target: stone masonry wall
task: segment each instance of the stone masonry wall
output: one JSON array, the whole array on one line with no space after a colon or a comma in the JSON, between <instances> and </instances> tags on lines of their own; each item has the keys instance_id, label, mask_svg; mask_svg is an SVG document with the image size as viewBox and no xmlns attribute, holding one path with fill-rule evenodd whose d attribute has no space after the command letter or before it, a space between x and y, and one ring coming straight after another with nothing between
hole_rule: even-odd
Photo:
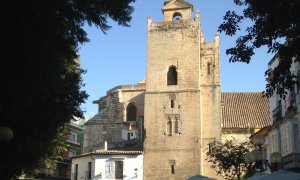
<instances>
[{"instance_id":1,"label":"stone masonry wall","mask_svg":"<svg viewBox=\"0 0 300 180\"><path fill-rule=\"evenodd\" d=\"M144 180L153 179L161 180L170 179L186 179L193 175L200 174L200 138L199 134L200 118L200 83L199 79L200 75L200 33L199 22L193 18L188 20L181 20L170 22L150 23L148 31L148 47L147 74L145 102L145 126L146 136L144 146ZM167 85L167 73L170 66L175 66L177 71L178 85ZM174 107L170 106L173 99ZM174 167L174 173L171 172Z\"/></svg>"}]
</instances>

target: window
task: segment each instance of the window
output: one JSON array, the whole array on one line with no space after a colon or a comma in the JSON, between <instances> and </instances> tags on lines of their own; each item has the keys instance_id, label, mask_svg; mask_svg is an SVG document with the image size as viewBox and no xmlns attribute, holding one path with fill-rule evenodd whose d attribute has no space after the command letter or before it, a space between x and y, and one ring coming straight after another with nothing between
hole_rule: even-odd
<instances>
[{"instance_id":1,"label":"window","mask_svg":"<svg viewBox=\"0 0 300 180\"><path fill-rule=\"evenodd\" d=\"M175 119L175 129L174 127L175 133L179 133L179 120L176 116Z\"/></svg>"},{"instance_id":2,"label":"window","mask_svg":"<svg viewBox=\"0 0 300 180\"><path fill-rule=\"evenodd\" d=\"M90 180L92 175L92 162L88 162L88 168L87 175L87 179Z\"/></svg>"},{"instance_id":3,"label":"window","mask_svg":"<svg viewBox=\"0 0 300 180\"><path fill-rule=\"evenodd\" d=\"M123 161L115 161L115 178L118 179L123 179Z\"/></svg>"},{"instance_id":4,"label":"window","mask_svg":"<svg viewBox=\"0 0 300 180\"><path fill-rule=\"evenodd\" d=\"M114 161L106 161L105 168L105 179L113 179L115 175L114 170L115 166L114 165Z\"/></svg>"},{"instance_id":5,"label":"window","mask_svg":"<svg viewBox=\"0 0 300 180\"><path fill-rule=\"evenodd\" d=\"M166 123L166 128L167 134L168 136L172 136L174 134L181 134L181 130L182 126L180 119L181 118L177 115L171 115L167 118Z\"/></svg>"},{"instance_id":6,"label":"window","mask_svg":"<svg viewBox=\"0 0 300 180\"><path fill-rule=\"evenodd\" d=\"M77 133L73 132L70 132L69 136L69 140L75 142L77 142Z\"/></svg>"},{"instance_id":7,"label":"window","mask_svg":"<svg viewBox=\"0 0 300 180\"><path fill-rule=\"evenodd\" d=\"M172 122L170 118L169 117L167 124L167 133L170 137L172 134Z\"/></svg>"},{"instance_id":8,"label":"window","mask_svg":"<svg viewBox=\"0 0 300 180\"><path fill-rule=\"evenodd\" d=\"M174 101L175 100L171 99L171 108L174 108Z\"/></svg>"},{"instance_id":9,"label":"window","mask_svg":"<svg viewBox=\"0 0 300 180\"><path fill-rule=\"evenodd\" d=\"M279 132L277 130L273 130L275 131L272 131L272 134L271 132L269 136L270 138L270 153L277 152L281 152L281 140L279 136L278 135Z\"/></svg>"},{"instance_id":10,"label":"window","mask_svg":"<svg viewBox=\"0 0 300 180\"><path fill-rule=\"evenodd\" d=\"M182 18L182 14L178 12L175 12L173 15L172 21L173 20L174 21L183 19Z\"/></svg>"},{"instance_id":11,"label":"window","mask_svg":"<svg viewBox=\"0 0 300 180\"><path fill-rule=\"evenodd\" d=\"M211 63L209 63L211 62L207 63L207 75L210 75L211 73Z\"/></svg>"},{"instance_id":12,"label":"window","mask_svg":"<svg viewBox=\"0 0 300 180\"><path fill-rule=\"evenodd\" d=\"M127 139L129 142L130 138L130 132L128 132L127 135Z\"/></svg>"},{"instance_id":13,"label":"window","mask_svg":"<svg viewBox=\"0 0 300 180\"><path fill-rule=\"evenodd\" d=\"M271 141L270 144L271 142L270 150L271 148L271 153L274 152L276 152L275 143L276 145L275 135L271 135L270 137Z\"/></svg>"},{"instance_id":14,"label":"window","mask_svg":"<svg viewBox=\"0 0 300 180\"><path fill-rule=\"evenodd\" d=\"M169 69L167 75L167 85L177 85L177 71L175 66L173 66L169 67Z\"/></svg>"},{"instance_id":15,"label":"window","mask_svg":"<svg viewBox=\"0 0 300 180\"><path fill-rule=\"evenodd\" d=\"M105 168L105 179L123 179L123 161L106 161Z\"/></svg>"},{"instance_id":16,"label":"window","mask_svg":"<svg viewBox=\"0 0 300 180\"><path fill-rule=\"evenodd\" d=\"M295 151L299 151L300 149L299 133L299 128L298 124L293 124L293 139L294 143L293 141L294 149Z\"/></svg>"},{"instance_id":17,"label":"window","mask_svg":"<svg viewBox=\"0 0 300 180\"><path fill-rule=\"evenodd\" d=\"M290 140L289 142L290 138L289 133L290 132L289 125L281 127L281 146L282 154L283 156L289 153L290 151Z\"/></svg>"},{"instance_id":18,"label":"window","mask_svg":"<svg viewBox=\"0 0 300 180\"><path fill-rule=\"evenodd\" d=\"M300 90L300 70L298 70L297 75L297 89L296 93L298 94Z\"/></svg>"},{"instance_id":19,"label":"window","mask_svg":"<svg viewBox=\"0 0 300 180\"><path fill-rule=\"evenodd\" d=\"M176 165L175 160L171 160L169 161L171 172L171 174L175 174L175 163Z\"/></svg>"},{"instance_id":20,"label":"window","mask_svg":"<svg viewBox=\"0 0 300 180\"><path fill-rule=\"evenodd\" d=\"M77 180L78 178L78 164L75 164L75 171L74 176L74 180Z\"/></svg>"},{"instance_id":21,"label":"window","mask_svg":"<svg viewBox=\"0 0 300 180\"><path fill-rule=\"evenodd\" d=\"M175 174L175 165L171 165L171 174Z\"/></svg>"},{"instance_id":22,"label":"window","mask_svg":"<svg viewBox=\"0 0 300 180\"><path fill-rule=\"evenodd\" d=\"M137 110L136 106L132 103L130 103L127 107L126 113L127 112L126 116L126 120L129 121L136 121L136 116Z\"/></svg>"}]
</instances>

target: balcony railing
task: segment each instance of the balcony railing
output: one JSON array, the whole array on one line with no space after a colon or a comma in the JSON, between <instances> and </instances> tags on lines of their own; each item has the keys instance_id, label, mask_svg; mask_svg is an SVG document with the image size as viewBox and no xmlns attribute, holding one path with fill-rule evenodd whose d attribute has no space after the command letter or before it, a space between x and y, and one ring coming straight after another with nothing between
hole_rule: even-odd
<instances>
[{"instance_id":1,"label":"balcony railing","mask_svg":"<svg viewBox=\"0 0 300 180\"><path fill-rule=\"evenodd\" d=\"M272 118L274 123L275 123L281 120L282 118L282 106L280 105L276 107L272 112Z\"/></svg>"},{"instance_id":2,"label":"balcony railing","mask_svg":"<svg viewBox=\"0 0 300 180\"><path fill-rule=\"evenodd\" d=\"M75 145L80 145L80 143L74 140L69 139L65 140L70 143L77 144Z\"/></svg>"},{"instance_id":3,"label":"balcony railing","mask_svg":"<svg viewBox=\"0 0 300 180\"><path fill-rule=\"evenodd\" d=\"M70 178L70 176L71 176L69 172L59 172L61 173L57 172L53 172L55 173L51 174L51 177L62 178Z\"/></svg>"},{"instance_id":4,"label":"balcony railing","mask_svg":"<svg viewBox=\"0 0 300 180\"><path fill-rule=\"evenodd\" d=\"M299 169L300 167L300 153L293 153L289 155L288 155L284 157L283 157L282 161L283 169L287 169L285 170L292 169Z\"/></svg>"}]
</instances>

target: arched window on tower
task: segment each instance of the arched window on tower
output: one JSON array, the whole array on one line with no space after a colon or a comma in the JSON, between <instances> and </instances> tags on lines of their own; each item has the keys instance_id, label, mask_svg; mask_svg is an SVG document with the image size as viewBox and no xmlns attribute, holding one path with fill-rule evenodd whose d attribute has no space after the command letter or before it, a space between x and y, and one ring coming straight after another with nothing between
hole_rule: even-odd
<instances>
[{"instance_id":1,"label":"arched window on tower","mask_svg":"<svg viewBox=\"0 0 300 180\"><path fill-rule=\"evenodd\" d=\"M171 108L174 108L174 99L171 99L171 106L170 104Z\"/></svg>"},{"instance_id":2,"label":"arched window on tower","mask_svg":"<svg viewBox=\"0 0 300 180\"><path fill-rule=\"evenodd\" d=\"M167 78L167 85L177 85L177 71L175 66L170 66L168 71Z\"/></svg>"},{"instance_id":3,"label":"arched window on tower","mask_svg":"<svg viewBox=\"0 0 300 180\"><path fill-rule=\"evenodd\" d=\"M175 128L174 129L175 133L179 133L179 121L178 117L175 117Z\"/></svg>"},{"instance_id":4,"label":"arched window on tower","mask_svg":"<svg viewBox=\"0 0 300 180\"><path fill-rule=\"evenodd\" d=\"M128 104L128 105L126 109L126 121L136 121L137 108L136 107L133 103L132 103Z\"/></svg>"},{"instance_id":5,"label":"arched window on tower","mask_svg":"<svg viewBox=\"0 0 300 180\"><path fill-rule=\"evenodd\" d=\"M172 122L172 121L169 117L168 119L167 124L167 134L168 136L172 136L172 132L173 134L172 130L173 131L172 125L173 127Z\"/></svg>"},{"instance_id":6,"label":"arched window on tower","mask_svg":"<svg viewBox=\"0 0 300 180\"><path fill-rule=\"evenodd\" d=\"M175 12L173 15L172 21L173 20L174 21L183 19L182 18L182 14L178 12Z\"/></svg>"}]
</instances>

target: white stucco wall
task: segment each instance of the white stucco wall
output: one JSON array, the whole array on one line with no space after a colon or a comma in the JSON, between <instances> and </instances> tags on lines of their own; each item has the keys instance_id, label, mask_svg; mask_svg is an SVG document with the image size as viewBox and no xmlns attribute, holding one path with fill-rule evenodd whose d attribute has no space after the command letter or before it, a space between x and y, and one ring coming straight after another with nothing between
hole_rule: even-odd
<instances>
[{"instance_id":1,"label":"white stucco wall","mask_svg":"<svg viewBox=\"0 0 300 180\"><path fill-rule=\"evenodd\" d=\"M71 180L75 179L74 178L75 170L75 165L78 164L78 180L85 180L85 172L89 171L88 170L88 162L92 162L92 172L94 172L94 167L95 161L90 157L92 156L83 156L85 157L81 157L72 159L72 165L71 176Z\"/></svg>"},{"instance_id":2,"label":"white stucco wall","mask_svg":"<svg viewBox=\"0 0 300 180\"><path fill-rule=\"evenodd\" d=\"M143 155L93 155L91 156L79 157L72 159L72 174L76 173L75 172L75 164L78 164L78 180L84 180L85 176L85 173L88 169L88 162L92 162L92 179L95 180L105 179L106 180L115 180L110 178L106 178L106 173L105 175L107 161L123 161L123 172L124 180L142 180L143 178Z\"/></svg>"}]
</instances>

